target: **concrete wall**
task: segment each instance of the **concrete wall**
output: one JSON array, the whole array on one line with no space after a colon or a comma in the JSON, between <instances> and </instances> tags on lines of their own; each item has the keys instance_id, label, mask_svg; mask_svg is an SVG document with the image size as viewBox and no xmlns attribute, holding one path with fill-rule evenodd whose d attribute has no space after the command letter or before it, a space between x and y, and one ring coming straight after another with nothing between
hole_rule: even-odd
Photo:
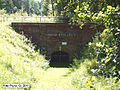
<instances>
[{"instance_id":1,"label":"concrete wall","mask_svg":"<svg viewBox=\"0 0 120 90\"><path fill-rule=\"evenodd\" d=\"M32 40L32 42L36 43L39 48L41 49L41 53L44 54L45 54L49 57L47 58L51 58L51 54L57 51L63 51L68 53L69 55L69 61L70 61L78 55L80 55L80 48L81 48L80 46L90 40L93 35L94 35L96 31L91 28L90 29L91 25L92 24L88 24L84 25L82 29L79 28L79 26L72 26L68 24L64 23L12 23L12 27L18 31L23 31L26 37L31 38Z\"/></svg>"}]
</instances>

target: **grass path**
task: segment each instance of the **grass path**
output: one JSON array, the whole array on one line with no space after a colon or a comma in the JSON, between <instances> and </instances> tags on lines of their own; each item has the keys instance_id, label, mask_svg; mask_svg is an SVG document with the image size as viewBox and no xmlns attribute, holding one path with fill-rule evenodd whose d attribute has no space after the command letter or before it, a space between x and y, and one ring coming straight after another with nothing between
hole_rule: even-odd
<instances>
[{"instance_id":1,"label":"grass path","mask_svg":"<svg viewBox=\"0 0 120 90\"><path fill-rule=\"evenodd\" d=\"M41 77L39 84L40 90L75 90L73 89L72 89L71 84L71 80L69 79L71 79L69 75L68 76L69 70L69 68L50 68L46 71L45 71Z\"/></svg>"}]
</instances>

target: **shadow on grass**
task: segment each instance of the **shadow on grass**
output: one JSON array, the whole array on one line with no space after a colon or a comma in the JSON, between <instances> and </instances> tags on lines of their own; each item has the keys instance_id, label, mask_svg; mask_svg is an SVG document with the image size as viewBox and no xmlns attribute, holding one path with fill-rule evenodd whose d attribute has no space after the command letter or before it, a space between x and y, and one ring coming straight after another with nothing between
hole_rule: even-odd
<instances>
[{"instance_id":1,"label":"shadow on grass","mask_svg":"<svg viewBox=\"0 0 120 90\"><path fill-rule=\"evenodd\" d=\"M72 63L68 62L50 62L50 67L61 68L70 68L72 66L70 64Z\"/></svg>"},{"instance_id":2,"label":"shadow on grass","mask_svg":"<svg viewBox=\"0 0 120 90\"><path fill-rule=\"evenodd\" d=\"M62 76L65 77L69 76L72 72L70 71L68 72L64 75Z\"/></svg>"}]
</instances>

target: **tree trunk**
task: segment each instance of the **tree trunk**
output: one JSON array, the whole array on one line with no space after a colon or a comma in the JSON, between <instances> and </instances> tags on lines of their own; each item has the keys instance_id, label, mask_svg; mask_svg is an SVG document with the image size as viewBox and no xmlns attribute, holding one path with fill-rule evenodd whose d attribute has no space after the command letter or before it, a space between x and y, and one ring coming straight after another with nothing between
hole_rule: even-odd
<instances>
[{"instance_id":1,"label":"tree trunk","mask_svg":"<svg viewBox=\"0 0 120 90\"><path fill-rule=\"evenodd\" d=\"M53 1L54 0L51 0L52 8L52 13L54 17L54 5L52 4L54 4Z\"/></svg>"}]
</instances>

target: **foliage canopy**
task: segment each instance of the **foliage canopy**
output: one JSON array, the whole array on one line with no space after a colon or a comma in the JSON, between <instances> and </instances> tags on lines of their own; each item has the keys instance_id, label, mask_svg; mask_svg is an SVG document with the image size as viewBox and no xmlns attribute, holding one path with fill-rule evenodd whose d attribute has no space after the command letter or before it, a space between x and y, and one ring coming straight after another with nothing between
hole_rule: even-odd
<instances>
[{"instance_id":1,"label":"foliage canopy","mask_svg":"<svg viewBox=\"0 0 120 90\"><path fill-rule=\"evenodd\" d=\"M65 15L69 18L69 22L74 24L78 24L81 26L82 26L86 23L92 23L96 24L93 26L95 27L99 25L100 25L104 27L104 29L100 31L104 31L103 32L102 34L97 35L93 42L90 42L89 45L89 52L92 58L97 58L98 66L94 68L97 72L95 73L100 74L107 76L110 76L117 77L116 82L120 77L120 40L120 9L119 4L120 6L120 1L118 0L66 0L67 4L64 8L65 12ZM59 0L58 1L58 3L60 3ZM95 29L97 29L96 27Z\"/></svg>"}]
</instances>

